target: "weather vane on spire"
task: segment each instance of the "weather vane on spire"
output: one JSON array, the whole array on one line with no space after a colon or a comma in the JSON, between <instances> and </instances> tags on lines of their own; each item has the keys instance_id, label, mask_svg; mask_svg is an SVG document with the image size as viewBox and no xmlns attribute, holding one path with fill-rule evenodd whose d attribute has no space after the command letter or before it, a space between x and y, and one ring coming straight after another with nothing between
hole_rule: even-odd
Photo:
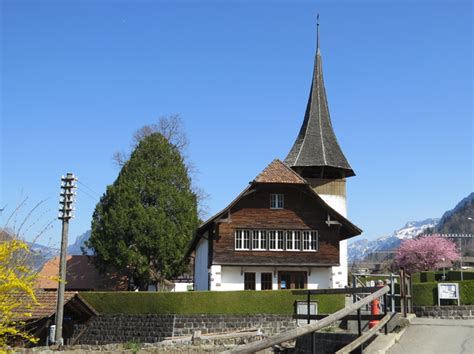
<instances>
[{"instance_id":1,"label":"weather vane on spire","mask_svg":"<svg viewBox=\"0 0 474 354\"><path fill-rule=\"evenodd\" d=\"M317 13L317 49L316 54L319 54L320 51L319 46L319 13Z\"/></svg>"}]
</instances>

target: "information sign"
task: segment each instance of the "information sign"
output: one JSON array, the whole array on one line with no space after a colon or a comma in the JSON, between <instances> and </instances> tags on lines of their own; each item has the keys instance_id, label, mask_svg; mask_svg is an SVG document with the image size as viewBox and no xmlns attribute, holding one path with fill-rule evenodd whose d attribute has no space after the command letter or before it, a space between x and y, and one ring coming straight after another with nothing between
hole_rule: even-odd
<instances>
[{"instance_id":1,"label":"information sign","mask_svg":"<svg viewBox=\"0 0 474 354\"><path fill-rule=\"evenodd\" d=\"M438 306L442 305L441 304L441 299L457 300L458 304L458 306L460 305L459 286L457 283L438 283Z\"/></svg>"}]
</instances>

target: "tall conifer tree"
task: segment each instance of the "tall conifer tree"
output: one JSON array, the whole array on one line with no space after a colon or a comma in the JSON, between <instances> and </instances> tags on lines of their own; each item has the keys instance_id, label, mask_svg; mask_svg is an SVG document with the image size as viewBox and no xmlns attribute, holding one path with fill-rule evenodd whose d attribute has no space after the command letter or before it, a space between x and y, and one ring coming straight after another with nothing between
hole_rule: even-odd
<instances>
[{"instance_id":1,"label":"tall conifer tree","mask_svg":"<svg viewBox=\"0 0 474 354\"><path fill-rule=\"evenodd\" d=\"M154 133L141 140L131 155L129 160L125 162L115 182L109 186L94 211L92 225L92 233L87 245L92 248L97 256L97 265L102 269L111 266L123 270L127 269L133 277L135 283L144 289L150 284L160 284L164 280L182 273L186 269L183 259L186 247L198 222L196 196L192 189L187 167L177 147L170 143L161 133Z\"/></svg>"}]
</instances>

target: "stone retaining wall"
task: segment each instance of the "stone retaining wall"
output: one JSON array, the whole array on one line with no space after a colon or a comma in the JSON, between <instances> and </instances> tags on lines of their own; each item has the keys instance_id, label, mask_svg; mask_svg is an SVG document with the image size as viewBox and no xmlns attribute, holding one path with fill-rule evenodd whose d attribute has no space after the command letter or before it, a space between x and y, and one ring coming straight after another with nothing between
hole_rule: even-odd
<instances>
[{"instance_id":1,"label":"stone retaining wall","mask_svg":"<svg viewBox=\"0 0 474 354\"><path fill-rule=\"evenodd\" d=\"M94 345L131 342L146 343L155 343L167 337L192 335L195 331L199 331L203 334L222 333L256 328L261 330L264 334L269 335L297 327L297 323L290 315L101 315L94 318L85 327L77 327L73 337L78 337L77 344L89 344Z\"/></svg>"},{"instance_id":2,"label":"stone retaining wall","mask_svg":"<svg viewBox=\"0 0 474 354\"><path fill-rule=\"evenodd\" d=\"M447 319L474 319L474 305L466 305L464 306L423 306L415 307L414 310L417 317L425 317Z\"/></svg>"}]
</instances>

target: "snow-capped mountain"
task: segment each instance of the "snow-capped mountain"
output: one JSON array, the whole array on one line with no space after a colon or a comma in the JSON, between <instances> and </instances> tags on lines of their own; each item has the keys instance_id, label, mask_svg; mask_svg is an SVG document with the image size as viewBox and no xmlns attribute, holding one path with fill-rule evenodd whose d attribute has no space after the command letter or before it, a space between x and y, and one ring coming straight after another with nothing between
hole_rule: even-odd
<instances>
[{"instance_id":1,"label":"snow-capped mountain","mask_svg":"<svg viewBox=\"0 0 474 354\"><path fill-rule=\"evenodd\" d=\"M387 251L396 249L403 240L415 237L424 232L426 229L435 227L440 220L437 218L432 218L421 221L416 221L408 222L401 229L394 231L392 235L388 236L383 236L373 240L362 239L355 241L349 243L348 247L349 263L362 260L371 253L379 251Z\"/></svg>"}]
</instances>

